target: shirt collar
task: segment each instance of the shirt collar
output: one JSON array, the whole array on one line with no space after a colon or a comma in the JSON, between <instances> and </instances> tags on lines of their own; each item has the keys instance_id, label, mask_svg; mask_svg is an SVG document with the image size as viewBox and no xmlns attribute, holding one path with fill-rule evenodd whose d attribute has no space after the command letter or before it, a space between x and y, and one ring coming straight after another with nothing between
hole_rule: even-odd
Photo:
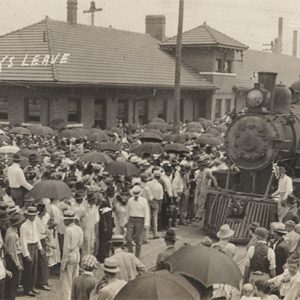
<instances>
[{"instance_id":1,"label":"shirt collar","mask_svg":"<svg viewBox=\"0 0 300 300\"><path fill-rule=\"evenodd\" d=\"M93 276L94 275L93 272L84 270L84 272L83 273L87 275L92 275Z\"/></svg>"},{"instance_id":2,"label":"shirt collar","mask_svg":"<svg viewBox=\"0 0 300 300\"><path fill-rule=\"evenodd\" d=\"M116 248L118 249L115 249L114 253L119 253L124 251L120 248Z\"/></svg>"}]
</instances>

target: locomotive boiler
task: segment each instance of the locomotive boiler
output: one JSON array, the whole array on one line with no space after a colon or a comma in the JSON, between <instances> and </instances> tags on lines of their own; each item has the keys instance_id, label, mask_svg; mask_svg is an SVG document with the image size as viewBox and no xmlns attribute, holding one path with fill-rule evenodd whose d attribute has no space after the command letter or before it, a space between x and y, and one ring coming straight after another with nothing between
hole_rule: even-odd
<instances>
[{"instance_id":1,"label":"locomotive boiler","mask_svg":"<svg viewBox=\"0 0 300 300\"><path fill-rule=\"evenodd\" d=\"M276 73L259 72L258 82L246 95L246 106L243 111L234 114L225 138L225 144L226 152L232 165L238 166L239 172L234 174L231 170L227 173L226 187L220 191L211 189L208 195L205 222L205 229L214 235L222 224L227 223L235 230L234 241L239 242L245 242L249 239L248 232L249 225L253 222L258 222L261 226L268 227L272 221L276 221L277 205L270 196L276 186L273 169L274 164L285 166L290 176L294 178L299 178L297 164L300 139L300 121L291 111L292 96L290 89L281 84L276 85Z\"/></svg>"}]
</instances>

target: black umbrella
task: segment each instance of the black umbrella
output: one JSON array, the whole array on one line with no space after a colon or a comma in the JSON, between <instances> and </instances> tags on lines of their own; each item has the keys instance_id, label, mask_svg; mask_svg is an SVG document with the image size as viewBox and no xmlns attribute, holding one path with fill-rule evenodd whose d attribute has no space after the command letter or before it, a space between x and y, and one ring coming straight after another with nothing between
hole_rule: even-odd
<instances>
[{"instance_id":1,"label":"black umbrella","mask_svg":"<svg viewBox=\"0 0 300 300\"><path fill-rule=\"evenodd\" d=\"M199 281L207 287L216 284L226 284L239 289L242 278L242 274L236 263L227 255L215 249L199 244L195 246L186 246L178 250L167 259L167 262L170 266L170 270L193 278Z\"/></svg>"},{"instance_id":2,"label":"black umbrella","mask_svg":"<svg viewBox=\"0 0 300 300\"><path fill-rule=\"evenodd\" d=\"M198 292L188 280L182 276L178 274L171 273L165 270L161 271L155 272L150 272L138 277L123 287L114 299L119 300L172 300L187 300L185 299L194 300L200 300L200 296Z\"/></svg>"},{"instance_id":3,"label":"black umbrella","mask_svg":"<svg viewBox=\"0 0 300 300\"><path fill-rule=\"evenodd\" d=\"M143 156L145 155L162 154L164 151L160 144L158 143L143 143L143 144L136 146L130 151L136 154L141 157L145 157Z\"/></svg>"}]
</instances>

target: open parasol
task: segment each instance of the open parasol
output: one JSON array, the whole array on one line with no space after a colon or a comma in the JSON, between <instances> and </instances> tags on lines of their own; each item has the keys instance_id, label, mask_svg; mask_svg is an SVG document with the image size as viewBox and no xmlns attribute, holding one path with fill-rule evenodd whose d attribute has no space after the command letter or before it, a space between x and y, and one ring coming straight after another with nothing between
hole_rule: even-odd
<instances>
[{"instance_id":1,"label":"open parasol","mask_svg":"<svg viewBox=\"0 0 300 300\"><path fill-rule=\"evenodd\" d=\"M29 129L22 127L15 127L11 129L10 132L10 133L24 135L31 135L31 133Z\"/></svg>"},{"instance_id":2,"label":"open parasol","mask_svg":"<svg viewBox=\"0 0 300 300\"><path fill-rule=\"evenodd\" d=\"M4 146L0 147L0 153L3 154L12 154L17 153L20 149L19 147L15 146L7 145L9 146Z\"/></svg>"},{"instance_id":3,"label":"open parasol","mask_svg":"<svg viewBox=\"0 0 300 300\"><path fill-rule=\"evenodd\" d=\"M111 175L114 176L123 175L128 177L135 176L139 175L140 172L138 168L133 164L129 162L125 161L115 161L113 162L112 162L107 165L105 170Z\"/></svg>"},{"instance_id":4,"label":"open parasol","mask_svg":"<svg viewBox=\"0 0 300 300\"><path fill-rule=\"evenodd\" d=\"M190 148L189 150L185 145L178 143L171 143L173 144L168 144L164 146L164 150L167 152L180 153L188 153L190 152Z\"/></svg>"},{"instance_id":5,"label":"open parasol","mask_svg":"<svg viewBox=\"0 0 300 300\"><path fill-rule=\"evenodd\" d=\"M107 164L113 161L111 157L105 153L102 153L95 151L87 153L86 153L82 155L79 161L82 162L100 163Z\"/></svg>"},{"instance_id":6,"label":"open parasol","mask_svg":"<svg viewBox=\"0 0 300 300\"><path fill-rule=\"evenodd\" d=\"M37 125L31 125L26 129L30 130L31 134L37 135L40 136L54 135L54 133L53 129L47 126Z\"/></svg>"},{"instance_id":7,"label":"open parasol","mask_svg":"<svg viewBox=\"0 0 300 300\"><path fill-rule=\"evenodd\" d=\"M162 154L164 151L160 144L158 143L143 143L143 144L136 146L135 147L131 149L131 152L136 154L141 157L145 157L143 156L145 155Z\"/></svg>"},{"instance_id":8,"label":"open parasol","mask_svg":"<svg viewBox=\"0 0 300 300\"><path fill-rule=\"evenodd\" d=\"M96 146L97 149L103 151L110 151L114 152L122 150L121 149L121 148L119 144L112 142L102 142L104 143L100 143L97 145Z\"/></svg>"},{"instance_id":9,"label":"open parasol","mask_svg":"<svg viewBox=\"0 0 300 300\"><path fill-rule=\"evenodd\" d=\"M180 249L170 256L166 261L170 267L170 271L188 276L201 282L204 286L208 287L214 284L226 284L239 289L242 278L242 274L236 263L226 254L214 249L199 244L195 246L186 246Z\"/></svg>"},{"instance_id":10,"label":"open parasol","mask_svg":"<svg viewBox=\"0 0 300 300\"><path fill-rule=\"evenodd\" d=\"M43 198L56 199L60 200L68 197L72 197L72 192L68 185L62 181L56 180L44 180L34 185L34 186L30 191L30 193L34 199L39 200Z\"/></svg>"},{"instance_id":11,"label":"open parasol","mask_svg":"<svg viewBox=\"0 0 300 300\"><path fill-rule=\"evenodd\" d=\"M200 300L200 295L196 289L189 282L189 281L182 276L178 274L171 273L168 271L164 270L162 271L154 272L150 272L138 277L124 286L120 291L115 298L115 300L126 300L130 299L149 300L166 300L170 299L175 300L182 300L186 299L193 300Z\"/></svg>"},{"instance_id":12,"label":"open parasol","mask_svg":"<svg viewBox=\"0 0 300 300\"><path fill-rule=\"evenodd\" d=\"M143 142L157 142L159 143L163 141L163 137L161 137L161 135L155 132L147 131L143 132L138 138Z\"/></svg>"}]
</instances>

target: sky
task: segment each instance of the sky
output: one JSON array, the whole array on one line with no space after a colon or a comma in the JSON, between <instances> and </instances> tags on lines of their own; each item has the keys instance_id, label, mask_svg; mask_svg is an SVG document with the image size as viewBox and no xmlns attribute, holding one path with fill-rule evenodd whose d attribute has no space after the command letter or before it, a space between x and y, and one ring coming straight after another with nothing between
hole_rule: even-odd
<instances>
[{"instance_id":1,"label":"sky","mask_svg":"<svg viewBox=\"0 0 300 300\"><path fill-rule=\"evenodd\" d=\"M256 50L269 49L262 44L268 44L277 37L278 29L278 17L284 17L283 44L283 50L285 54L291 54L293 30L300 30L300 0L295 0L185 0L184 13L184 31L200 25L205 21L212 27L238 40ZM105 27L112 26L113 28L139 32L145 32L145 15L162 14L166 16L166 36L176 35L178 18L178 0L96 0L96 5L104 10L97 13L95 19L95 25ZM0 0L0 34L4 34L40 21L47 16L56 20L66 20L66 0ZM90 24L90 15L82 13L90 7L90 0L78 0L78 23ZM300 33L299 31L298 44L298 57L300 57Z\"/></svg>"}]
</instances>

